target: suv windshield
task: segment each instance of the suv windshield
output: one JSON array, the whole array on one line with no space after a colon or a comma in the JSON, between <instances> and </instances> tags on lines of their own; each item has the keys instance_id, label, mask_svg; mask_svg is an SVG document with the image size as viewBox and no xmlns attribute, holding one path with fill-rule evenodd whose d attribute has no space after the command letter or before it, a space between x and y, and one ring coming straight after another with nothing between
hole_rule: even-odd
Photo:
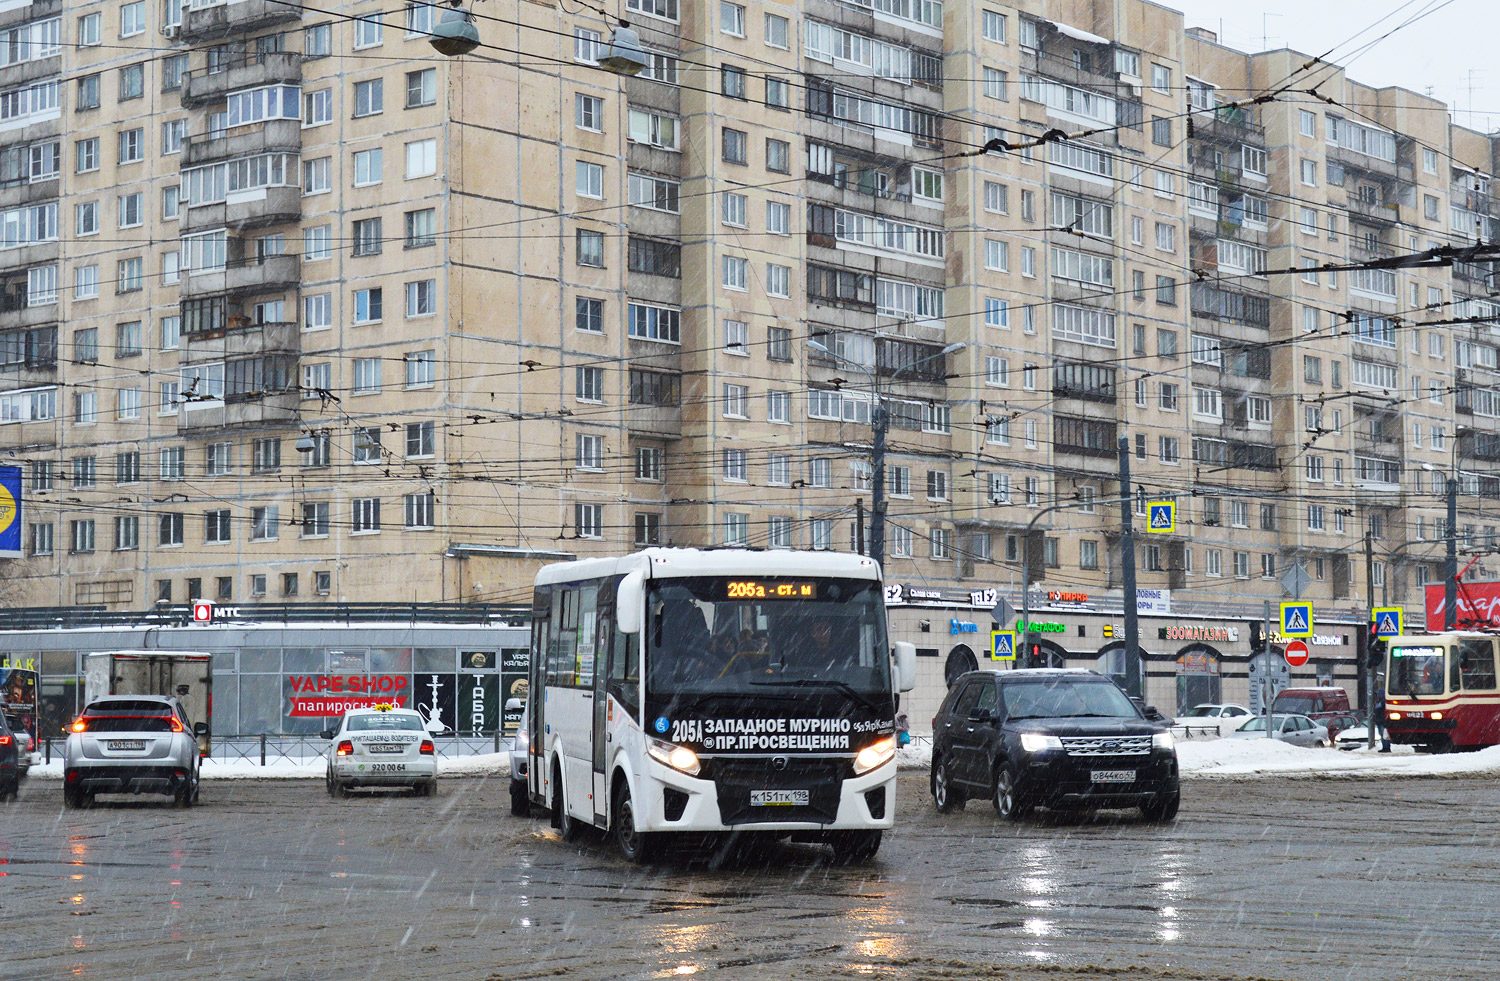
<instances>
[{"instance_id":1,"label":"suv windshield","mask_svg":"<svg viewBox=\"0 0 1500 981\"><path fill-rule=\"evenodd\" d=\"M890 683L883 600L878 583L870 580L772 577L695 577L660 580L653 584L647 603L647 690L657 696L685 693L762 694L774 686L847 689L860 693L889 693Z\"/></svg>"},{"instance_id":2,"label":"suv windshield","mask_svg":"<svg viewBox=\"0 0 1500 981\"><path fill-rule=\"evenodd\" d=\"M1140 715L1127 696L1113 683L1107 680L1084 680L1068 678L1007 681L1001 688L1006 719L1010 721L1033 718L1097 717L1140 719Z\"/></svg>"}]
</instances>

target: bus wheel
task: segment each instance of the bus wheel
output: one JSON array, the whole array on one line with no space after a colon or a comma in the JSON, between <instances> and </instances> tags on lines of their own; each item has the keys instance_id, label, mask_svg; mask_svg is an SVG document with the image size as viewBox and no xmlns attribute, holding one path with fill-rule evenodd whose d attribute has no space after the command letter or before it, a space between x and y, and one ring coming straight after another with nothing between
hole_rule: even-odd
<instances>
[{"instance_id":1,"label":"bus wheel","mask_svg":"<svg viewBox=\"0 0 1500 981\"><path fill-rule=\"evenodd\" d=\"M833 849L834 863L840 865L860 864L871 860L878 851L882 840L882 830L858 831L836 832L829 839Z\"/></svg>"},{"instance_id":2,"label":"bus wheel","mask_svg":"<svg viewBox=\"0 0 1500 981\"><path fill-rule=\"evenodd\" d=\"M635 818L632 799L628 783L622 780L616 790L611 814L612 828L615 840L622 854L630 863L641 864L648 862L656 854L659 840L656 834L640 831L635 828Z\"/></svg>"},{"instance_id":3,"label":"bus wheel","mask_svg":"<svg viewBox=\"0 0 1500 981\"><path fill-rule=\"evenodd\" d=\"M553 789L551 809L551 824L565 841L576 841L581 833L581 825L567 813L564 800L562 774L560 765L555 765L553 776Z\"/></svg>"}]
</instances>

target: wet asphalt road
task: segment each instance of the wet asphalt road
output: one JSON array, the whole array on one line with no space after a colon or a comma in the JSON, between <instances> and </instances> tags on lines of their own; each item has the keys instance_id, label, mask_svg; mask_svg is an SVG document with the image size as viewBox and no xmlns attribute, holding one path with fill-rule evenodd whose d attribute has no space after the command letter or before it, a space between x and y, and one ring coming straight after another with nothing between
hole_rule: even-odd
<instances>
[{"instance_id":1,"label":"wet asphalt road","mask_svg":"<svg viewBox=\"0 0 1500 981\"><path fill-rule=\"evenodd\" d=\"M1489 779L1191 781L1185 784L1181 817L1170 827L1149 825L1130 814L1000 825L987 804L939 817L927 799L925 773L903 773L896 829L868 867L833 868L821 847L779 845L723 863L683 851L645 870L630 867L601 839L564 844L543 820L509 816L506 779L447 779L436 800L384 795L333 801L312 781L222 781L205 785L202 807L184 813L154 799L117 798L86 812L63 811L58 782L27 781L20 800L0 807L0 978L163 979L631 979L701 974L738 979L890 978L933 979L1257 978L1320 979L1494 978L1500 972L1500 796Z\"/></svg>"}]
</instances>

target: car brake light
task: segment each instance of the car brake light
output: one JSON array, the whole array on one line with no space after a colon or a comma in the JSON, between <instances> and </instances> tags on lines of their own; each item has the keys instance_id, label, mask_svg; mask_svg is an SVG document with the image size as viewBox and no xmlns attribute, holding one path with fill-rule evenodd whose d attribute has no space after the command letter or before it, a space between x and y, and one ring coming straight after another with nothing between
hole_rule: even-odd
<instances>
[{"instance_id":1,"label":"car brake light","mask_svg":"<svg viewBox=\"0 0 1500 981\"><path fill-rule=\"evenodd\" d=\"M81 718L72 723L71 730L74 732L84 732L87 728L87 722Z\"/></svg>"},{"instance_id":2,"label":"car brake light","mask_svg":"<svg viewBox=\"0 0 1500 981\"><path fill-rule=\"evenodd\" d=\"M336 752L338 756L347 756L352 755L353 751L352 741L345 740L338 744Z\"/></svg>"},{"instance_id":3,"label":"car brake light","mask_svg":"<svg viewBox=\"0 0 1500 981\"><path fill-rule=\"evenodd\" d=\"M175 718L170 719L171 730L175 733L180 733L184 731L183 727L180 721L174 717Z\"/></svg>"},{"instance_id":4,"label":"car brake light","mask_svg":"<svg viewBox=\"0 0 1500 981\"><path fill-rule=\"evenodd\" d=\"M0 746L7 746L11 744L12 740L12 736L8 734L0 735Z\"/></svg>"},{"instance_id":5,"label":"car brake light","mask_svg":"<svg viewBox=\"0 0 1500 981\"><path fill-rule=\"evenodd\" d=\"M419 752L422 755L433 755L435 752L435 747L433 741L429 740L423 740L420 745Z\"/></svg>"}]
</instances>

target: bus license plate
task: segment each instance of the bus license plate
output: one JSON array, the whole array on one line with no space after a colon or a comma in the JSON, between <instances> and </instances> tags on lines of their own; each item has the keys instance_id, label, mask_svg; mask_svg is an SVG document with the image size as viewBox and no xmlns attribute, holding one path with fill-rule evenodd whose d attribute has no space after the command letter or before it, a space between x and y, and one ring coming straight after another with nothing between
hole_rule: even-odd
<instances>
[{"instance_id":1,"label":"bus license plate","mask_svg":"<svg viewBox=\"0 0 1500 981\"><path fill-rule=\"evenodd\" d=\"M1092 781L1096 783L1133 783L1136 778L1136 770L1096 770L1091 773Z\"/></svg>"},{"instance_id":2,"label":"bus license plate","mask_svg":"<svg viewBox=\"0 0 1500 981\"><path fill-rule=\"evenodd\" d=\"M404 750L405 746L401 744L377 744L369 744L365 747L369 753L376 754L393 754L400 753Z\"/></svg>"},{"instance_id":3,"label":"bus license plate","mask_svg":"<svg viewBox=\"0 0 1500 981\"><path fill-rule=\"evenodd\" d=\"M750 795L750 802L752 806L805 806L810 803L810 791L805 789L796 790L751 790Z\"/></svg>"},{"instance_id":4,"label":"bus license plate","mask_svg":"<svg viewBox=\"0 0 1500 981\"><path fill-rule=\"evenodd\" d=\"M109 750L115 751L141 751L145 749L145 742L142 740L107 740Z\"/></svg>"}]
</instances>

